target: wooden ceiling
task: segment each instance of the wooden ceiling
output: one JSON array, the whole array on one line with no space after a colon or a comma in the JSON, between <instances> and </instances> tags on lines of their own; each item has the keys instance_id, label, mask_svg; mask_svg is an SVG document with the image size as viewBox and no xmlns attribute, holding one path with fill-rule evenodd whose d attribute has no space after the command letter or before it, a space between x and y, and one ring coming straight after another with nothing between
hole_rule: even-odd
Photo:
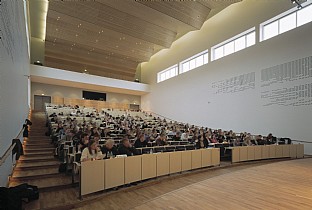
<instances>
[{"instance_id":1,"label":"wooden ceiling","mask_svg":"<svg viewBox=\"0 0 312 210\"><path fill-rule=\"evenodd\" d=\"M49 1L49 6L47 18L47 24L45 44L45 65L51 67L113 78L134 81L136 69L139 63L146 61L154 54L162 49L170 47L173 41L190 31L196 30L200 29L212 10L223 8L242 0L227 0L165 1L125 0L111 0L65 1Z\"/></svg>"}]
</instances>

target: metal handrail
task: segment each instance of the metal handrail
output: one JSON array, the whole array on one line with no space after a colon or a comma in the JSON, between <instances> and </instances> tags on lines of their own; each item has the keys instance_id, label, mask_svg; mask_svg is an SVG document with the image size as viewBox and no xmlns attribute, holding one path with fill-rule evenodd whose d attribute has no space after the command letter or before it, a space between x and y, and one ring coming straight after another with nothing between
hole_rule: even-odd
<instances>
[{"instance_id":1,"label":"metal handrail","mask_svg":"<svg viewBox=\"0 0 312 210\"><path fill-rule=\"evenodd\" d=\"M15 143L9 147L6 151L2 157L0 157L0 166L4 163L7 158L11 153L13 149L14 148L16 143Z\"/></svg>"},{"instance_id":2,"label":"metal handrail","mask_svg":"<svg viewBox=\"0 0 312 210\"><path fill-rule=\"evenodd\" d=\"M2 156L1 158L0 156L0 166L2 166L2 165L5 161L7 158L11 153L16 144L15 143L11 145L5 152ZM23 126L20 131L16 137L15 139L18 139L20 136L24 128Z\"/></svg>"},{"instance_id":3,"label":"metal handrail","mask_svg":"<svg viewBox=\"0 0 312 210\"><path fill-rule=\"evenodd\" d=\"M175 123L176 120L171 119L167 117L161 115L151 111L144 111L144 112L158 116L162 118L170 121L174 121Z\"/></svg>"},{"instance_id":4,"label":"metal handrail","mask_svg":"<svg viewBox=\"0 0 312 210\"><path fill-rule=\"evenodd\" d=\"M312 142L300 140L291 140L295 142L308 143L312 143Z\"/></svg>"}]
</instances>

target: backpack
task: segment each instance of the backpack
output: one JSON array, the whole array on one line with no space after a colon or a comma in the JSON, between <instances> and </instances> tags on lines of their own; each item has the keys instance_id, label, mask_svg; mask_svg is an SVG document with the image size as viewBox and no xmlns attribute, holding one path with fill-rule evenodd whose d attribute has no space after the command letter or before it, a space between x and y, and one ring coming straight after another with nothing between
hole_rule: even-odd
<instances>
[{"instance_id":1,"label":"backpack","mask_svg":"<svg viewBox=\"0 0 312 210\"><path fill-rule=\"evenodd\" d=\"M35 186L29 185L25 183L14 187L7 188L3 187L0 188L0 210L18 210L22 209L22 203L23 199L27 199L29 203L30 201L39 199L39 191L37 186Z\"/></svg>"},{"instance_id":2,"label":"backpack","mask_svg":"<svg viewBox=\"0 0 312 210\"><path fill-rule=\"evenodd\" d=\"M61 163L59 167L59 173L63 173L66 172L67 167L66 163Z\"/></svg>"}]
</instances>

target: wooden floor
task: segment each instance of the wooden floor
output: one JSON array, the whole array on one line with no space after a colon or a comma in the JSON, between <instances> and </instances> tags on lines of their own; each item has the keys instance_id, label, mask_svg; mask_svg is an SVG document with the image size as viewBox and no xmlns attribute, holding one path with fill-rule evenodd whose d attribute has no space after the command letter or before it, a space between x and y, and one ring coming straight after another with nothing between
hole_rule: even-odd
<instances>
[{"instance_id":1,"label":"wooden floor","mask_svg":"<svg viewBox=\"0 0 312 210\"><path fill-rule=\"evenodd\" d=\"M114 195L106 196L95 201L88 202L83 206L76 208L77 210L102 209L133 209L137 210L154 209L175 209L179 210L194 209L198 210L203 209L237 209L241 210L246 209L312 209L312 158L307 159L293 160L255 166L249 165L238 168L229 168L227 172L221 169L201 174L193 175L163 182L159 184L119 193ZM185 184L192 182L193 179L202 180L192 184ZM209 176L208 174L212 175L215 172L214 176Z\"/></svg>"},{"instance_id":2,"label":"wooden floor","mask_svg":"<svg viewBox=\"0 0 312 210\"><path fill-rule=\"evenodd\" d=\"M83 201L78 201L78 188L72 188L41 192L39 201L33 201L26 205L26 210L43 209L55 210L76 209L82 210L97 209L123 209L190 209L196 207L199 209L305 209L312 209L307 205L312 205L312 196L311 177L312 175L310 167L312 163L312 158L299 160L268 160L235 164L218 168L204 169L170 176L166 176L141 183L135 186L127 187L114 191L103 192L97 193L84 197ZM295 192L298 196L293 196L291 192ZM293 202L291 197L295 197Z\"/></svg>"}]
</instances>

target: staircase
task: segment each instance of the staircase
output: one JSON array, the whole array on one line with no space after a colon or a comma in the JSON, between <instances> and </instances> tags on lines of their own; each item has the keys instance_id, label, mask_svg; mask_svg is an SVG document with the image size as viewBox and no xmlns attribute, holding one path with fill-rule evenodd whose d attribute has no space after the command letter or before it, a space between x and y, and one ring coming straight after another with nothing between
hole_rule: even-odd
<instances>
[{"instance_id":1,"label":"staircase","mask_svg":"<svg viewBox=\"0 0 312 210\"><path fill-rule=\"evenodd\" d=\"M60 161L54 157L54 148L51 142L51 138L44 135L47 130L45 126L46 122L46 115L42 112L33 112L32 115L31 120L33 124L30 127L29 138L24 140L23 144L24 154L17 162L10 180L9 186L15 186L20 184L25 183L38 186L41 192L45 191L49 191L54 189L58 189L66 187L71 186L71 177L64 174L58 172Z\"/></svg>"}]
</instances>

